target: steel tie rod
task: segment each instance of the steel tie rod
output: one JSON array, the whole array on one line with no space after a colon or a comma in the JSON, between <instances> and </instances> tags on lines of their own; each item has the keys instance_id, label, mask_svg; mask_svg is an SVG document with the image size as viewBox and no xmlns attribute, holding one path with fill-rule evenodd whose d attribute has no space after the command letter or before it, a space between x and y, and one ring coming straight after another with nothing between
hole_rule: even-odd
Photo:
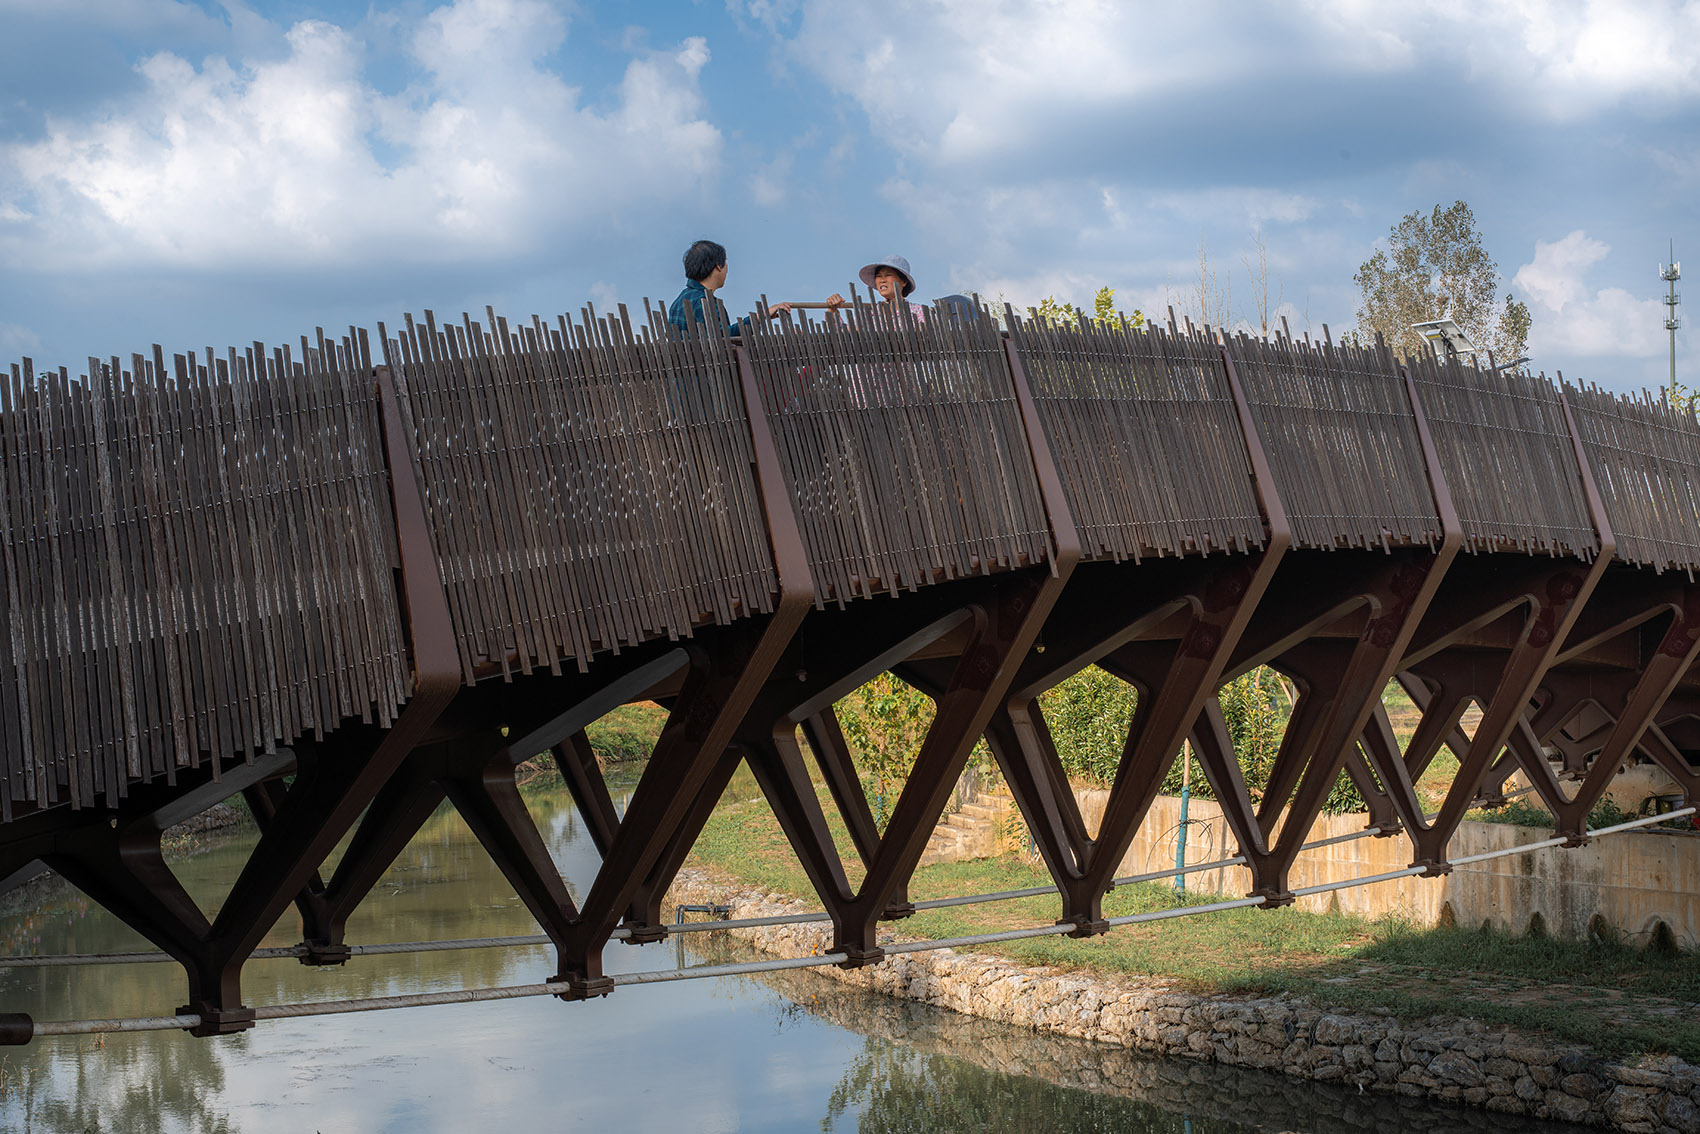
<instances>
[{"instance_id":1,"label":"steel tie rod","mask_svg":"<svg viewBox=\"0 0 1700 1134\"><path fill-rule=\"evenodd\" d=\"M404 942L349 946L349 956L393 955L478 948L506 948L550 945L547 935L530 935L457 939L423 942ZM35 956L0 956L0 967L27 968L111 964L166 963L174 960L168 953L140 952ZM665 927L670 935L749 928L820 923L830 920L828 913L817 911L810 913L687 923ZM1053 885L915 902L915 910L939 909L1031 897L1043 897L1057 892ZM1245 864L1243 854L1227 858L1112 879L1111 887L1154 881ZM1379 835L1385 828L1373 826L1362 830L1308 842L1299 847L1302 852ZM257 949L249 957L256 960L306 957L311 950L300 945ZM630 937L630 930L621 926L612 932L611 939L620 940ZM1525 849L1557 845L1565 840L1557 839L1538 844L1526 844ZM1464 864L1479 860L1474 856L1452 861ZM1671 812L1656 817L1660 822L1682 812ZM1401 877L1421 871L1409 871L1388 877ZM1608 833L1621 829L1615 826L1596 833ZM1524 794L1532 788L1524 788L1511 795Z\"/></svg>"},{"instance_id":2,"label":"steel tie rod","mask_svg":"<svg viewBox=\"0 0 1700 1134\"><path fill-rule=\"evenodd\" d=\"M469 989L349 1000L306 1002L256 1007L255 1021L284 1019L554 995L568 991L565 981ZM199 1014L111 1019L35 1021L26 1014L0 1014L0 1044L25 1044L35 1037L191 1029L202 1023ZM846 959L841 951L812 956L617 974L609 978L616 987L761 973L834 965ZM1074 931L1073 924L1040 926L954 938L895 943L882 947L887 954L914 953L1060 935ZM1107 919L1110 928L1264 905L1268 898L1260 896L1148 912ZM1411 868L1292 890L1293 895L1302 896L1368 885L1421 873L1425 868ZM1589 836L1609 835L1696 813L1697 808L1691 806L1590 831ZM1456 862L1483 861L1556 845L1564 839L1550 839L1470 856ZM723 929L728 923L721 923L705 923Z\"/></svg>"}]
</instances>

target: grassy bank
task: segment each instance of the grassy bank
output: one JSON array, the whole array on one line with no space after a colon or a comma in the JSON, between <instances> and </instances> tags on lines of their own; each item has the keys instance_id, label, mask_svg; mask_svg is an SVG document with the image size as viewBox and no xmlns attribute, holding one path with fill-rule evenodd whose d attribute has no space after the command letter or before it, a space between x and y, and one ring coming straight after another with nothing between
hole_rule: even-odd
<instances>
[{"instance_id":1,"label":"grassy bank","mask_svg":"<svg viewBox=\"0 0 1700 1134\"><path fill-rule=\"evenodd\" d=\"M1155 976L1201 992L1300 995L1325 1008L1387 1012L1409 1021L1433 1015L1462 1016L1533 1030L1616 1054L1667 1052L1689 1060L1700 1060L1700 1027L1690 1007L1700 999L1700 966L1693 955L1663 953L1609 940L1571 941L1478 930L1420 929L1407 922L1285 910L1241 909L1120 928L1093 940L1046 938L988 946L987 950L1022 962ZM814 903L818 902L766 802L758 798L720 807L692 854L693 864ZM937 939L1054 922L1061 910L1058 898L1037 898L926 911L893 926L900 935ZM1048 885L1044 869L1008 857L921 867L909 890L914 900ZM1113 916L1218 900L1216 895L1178 894L1167 884L1120 887L1105 900L1106 914ZM823 800L840 846L851 845L828 801ZM851 866L852 883L859 883L860 866Z\"/></svg>"}]
</instances>

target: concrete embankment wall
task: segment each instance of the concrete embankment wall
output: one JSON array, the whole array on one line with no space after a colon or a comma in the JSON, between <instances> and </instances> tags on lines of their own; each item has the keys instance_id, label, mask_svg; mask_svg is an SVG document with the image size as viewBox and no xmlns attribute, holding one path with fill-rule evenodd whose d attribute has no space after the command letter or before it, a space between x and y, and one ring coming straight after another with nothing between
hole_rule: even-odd
<instances>
[{"instance_id":1,"label":"concrete embankment wall","mask_svg":"<svg viewBox=\"0 0 1700 1134\"><path fill-rule=\"evenodd\" d=\"M1663 923L1684 948L1700 947L1700 834L1638 830L1602 837L1580 848L1553 847L1460 867L1440 878L1411 877L1299 899L1301 909L1335 909L1371 917L1395 913L1427 926L1449 919L1462 927L1486 924L1515 933L1526 932L1537 913L1550 933L1577 938L1587 934L1594 919L1643 942ZM1402 835L1358 839L1302 853L1289 879L1295 888L1398 870L1411 864L1411 843ZM1159 796L1118 872L1123 876L1174 867L1180 800ZM1195 863L1233 858L1238 847L1214 800L1190 801L1186 861ZM1456 858L1550 838L1550 830L1465 821L1451 843L1450 854ZM1187 876L1188 889L1241 896L1250 888L1247 870L1232 866ZM1316 840L1363 830L1367 822L1362 814L1319 817L1308 838ZM1076 792L1090 830L1096 830L1109 793L1084 789Z\"/></svg>"},{"instance_id":2,"label":"concrete embankment wall","mask_svg":"<svg viewBox=\"0 0 1700 1134\"><path fill-rule=\"evenodd\" d=\"M1697 1134L1700 1130L1700 1068L1673 1057L1649 1056L1621 1062L1578 1047L1458 1017L1406 1022L1376 1013L1324 1012L1301 1000L1279 997L1241 998L1195 994L1155 978L1074 971L1022 964L991 955L938 950L890 956L877 965L850 971L829 967L816 970L849 984L991 1020L1150 1053L1260 1069L1392 1095L1460 1103L1499 1112L1613 1128L1636 1134ZM792 915L812 909L809 903L756 891L734 880L687 869L672 890L674 903L728 905L733 919ZM830 929L817 924L733 929L733 935L783 958L818 955L830 948Z\"/></svg>"}]
</instances>

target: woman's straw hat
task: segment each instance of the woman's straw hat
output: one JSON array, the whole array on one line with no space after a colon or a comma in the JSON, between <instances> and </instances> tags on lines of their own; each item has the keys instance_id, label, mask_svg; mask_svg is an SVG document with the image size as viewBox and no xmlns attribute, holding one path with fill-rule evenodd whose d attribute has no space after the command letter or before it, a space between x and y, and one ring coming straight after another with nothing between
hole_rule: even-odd
<instances>
[{"instance_id":1,"label":"woman's straw hat","mask_svg":"<svg viewBox=\"0 0 1700 1134\"><path fill-rule=\"evenodd\" d=\"M916 284L908 261L902 256L893 255L883 260L877 261L862 268L859 273L859 278L870 288L874 287L876 274L879 268L888 267L897 271L904 279L902 295L906 297L915 290Z\"/></svg>"}]
</instances>

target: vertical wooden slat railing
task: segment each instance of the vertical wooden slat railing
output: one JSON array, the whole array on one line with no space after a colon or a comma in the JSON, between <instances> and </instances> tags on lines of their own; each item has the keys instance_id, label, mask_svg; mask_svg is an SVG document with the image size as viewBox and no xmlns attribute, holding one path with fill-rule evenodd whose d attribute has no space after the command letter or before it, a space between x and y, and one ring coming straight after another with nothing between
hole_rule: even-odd
<instances>
[{"instance_id":1,"label":"vertical wooden slat railing","mask_svg":"<svg viewBox=\"0 0 1700 1134\"><path fill-rule=\"evenodd\" d=\"M1466 552L1517 551L1592 560L1600 542L1589 517L1578 468L1557 388L1549 380L1508 371L1485 370L1429 355L1408 360L1412 379L1420 393L1464 532Z\"/></svg>"},{"instance_id":2,"label":"vertical wooden slat railing","mask_svg":"<svg viewBox=\"0 0 1700 1134\"><path fill-rule=\"evenodd\" d=\"M1656 571L1677 570L1692 578L1700 563L1700 425L1691 413L1682 412L1665 401L1615 395L1592 386L1579 387L1566 383L1565 390L1618 543L1618 558Z\"/></svg>"},{"instance_id":3,"label":"vertical wooden slat railing","mask_svg":"<svg viewBox=\"0 0 1700 1134\"><path fill-rule=\"evenodd\" d=\"M587 310L582 319L511 326L503 319L438 326L429 313L386 344L403 396L467 682L488 671L587 669L593 654L660 638L689 636L693 627L771 611L777 583L751 464L749 433L739 395L737 370L725 333L706 328L681 336L659 323L635 329L625 317L600 319Z\"/></svg>"},{"instance_id":4,"label":"vertical wooden slat railing","mask_svg":"<svg viewBox=\"0 0 1700 1134\"><path fill-rule=\"evenodd\" d=\"M1293 528L1295 548L1375 548L1438 545L1442 534L1406 387L1391 352L1379 344L1372 348L1277 339L1268 341L1237 334L1225 340L1262 437Z\"/></svg>"},{"instance_id":5,"label":"vertical wooden slat railing","mask_svg":"<svg viewBox=\"0 0 1700 1134\"><path fill-rule=\"evenodd\" d=\"M1058 326L1040 319L1023 320L1010 313L1011 336L1023 362L1079 530L1083 559L1139 560L1143 557L1260 549L1267 537L1233 400L1215 345L1157 330L1095 324L1083 328Z\"/></svg>"},{"instance_id":6,"label":"vertical wooden slat railing","mask_svg":"<svg viewBox=\"0 0 1700 1134\"><path fill-rule=\"evenodd\" d=\"M938 311L923 321L860 305L848 319L756 326L743 336L796 505L821 606L957 578L1046 562L1053 557L1047 520L996 324L984 310L965 316Z\"/></svg>"},{"instance_id":7,"label":"vertical wooden slat railing","mask_svg":"<svg viewBox=\"0 0 1700 1134\"><path fill-rule=\"evenodd\" d=\"M407 648L391 574L397 560L369 362L353 334L339 342L302 340L299 355L258 345L222 356L133 356L131 366L91 359L88 374L35 373L26 362L0 386L0 603L6 641L0 648L0 802L8 819L20 807L116 805L136 782L173 778L180 769L267 752L355 717L387 726L410 691Z\"/></svg>"}]
</instances>

